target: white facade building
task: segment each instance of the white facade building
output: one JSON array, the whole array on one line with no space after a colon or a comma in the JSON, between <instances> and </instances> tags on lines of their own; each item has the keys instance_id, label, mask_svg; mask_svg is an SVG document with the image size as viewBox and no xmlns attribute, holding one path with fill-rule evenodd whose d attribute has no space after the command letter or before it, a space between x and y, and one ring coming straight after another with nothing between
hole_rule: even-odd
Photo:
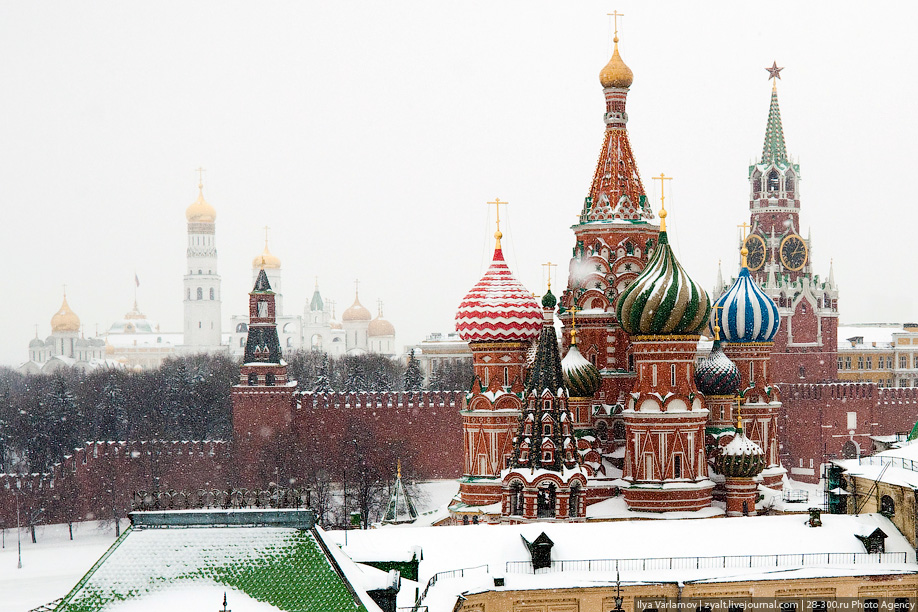
<instances>
[{"instance_id":1,"label":"white facade building","mask_svg":"<svg viewBox=\"0 0 918 612\"><path fill-rule=\"evenodd\" d=\"M203 198L203 185L199 183L199 197L187 208L188 236L186 273L184 279L184 344L179 348L182 353L207 352L218 352L226 349L221 342L221 281L217 267L217 252L215 238L215 209Z\"/></svg>"}]
</instances>

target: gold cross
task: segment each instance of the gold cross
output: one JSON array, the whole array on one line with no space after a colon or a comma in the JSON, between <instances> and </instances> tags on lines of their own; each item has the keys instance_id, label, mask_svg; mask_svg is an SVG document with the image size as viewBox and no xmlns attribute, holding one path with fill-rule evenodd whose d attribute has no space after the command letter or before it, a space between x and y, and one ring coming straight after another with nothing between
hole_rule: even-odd
<instances>
[{"instance_id":1,"label":"gold cross","mask_svg":"<svg viewBox=\"0 0 918 612\"><path fill-rule=\"evenodd\" d=\"M547 267L548 271L548 282L547 280L548 289L550 292L551 286L551 271L552 267L557 267L557 264L555 264L549 261L549 262L542 264L543 267Z\"/></svg>"},{"instance_id":2,"label":"gold cross","mask_svg":"<svg viewBox=\"0 0 918 612\"><path fill-rule=\"evenodd\" d=\"M199 189L202 189L203 185L203 181L202 176L203 178L203 172L206 170L202 168L204 167L200 167L195 170L199 175Z\"/></svg>"},{"instance_id":3,"label":"gold cross","mask_svg":"<svg viewBox=\"0 0 918 612\"><path fill-rule=\"evenodd\" d=\"M742 430L741 407L742 398L737 396L737 428L738 432Z\"/></svg>"},{"instance_id":4,"label":"gold cross","mask_svg":"<svg viewBox=\"0 0 918 612\"><path fill-rule=\"evenodd\" d=\"M624 15L620 13L617 12L617 10L614 10L613 13L608 13L607 16L613 16L614 22L614 32L615 42L617 42L617 21L618 17L623 17Z\"/></svg>"},{"instance_id":5,"label":"gold cross","mask_svg":"<svg viewBox=\"0 0 918 612\"><path fill-rule=\"evenodd\" d=\"M714 323L712 327L714 334L714 339L715 341L720 339L720 328L718 323L719 319L719 315L718 310L723 309L723 305L716 305L711 308L714 310Z\"/></svg>"},{"instance_id":6,"label":"gold cross","mask_svg":"<svg viewBox=\"0 0 918 612\"><path fill-rule=\"evenodd\" d=\"M659 177L651 177L655 180L661 180L661 210L659 215L661 220L661 226L660 231L666 232L666 226L665 219L667 215L665 208L665 180L672 180L673 177L666 177L663 172Z\"/></svg>"},{"instance_id":7,"label":"gold cross","mask_svg":"<svg viewBox=\"0 0 918 612\"><path fill-rule=\"evenodd\" d=\"M355 279L354 284L355 282L355 297L359 292L359 279Z\"/></svg>"},{"instance_id":8,"label":"gold cross","mask_svg":"<svg viewBox=\"0 0 918 612\"><path fill-rule=\"evenodd\" d=\"M489 205L495 205L496 211L496 223L497 229L494 235L496 242L496 249L501 249L501 242L502 234L500 230L499 205L508 205L508 202L502 202L499 198L495 198L495 201L486 203Z\"/></svg>"},{"instance_id":9,"label":"gold cross","mask_svg":"<svg viewBox=\"0 0 918 612\"><path fill-rule=\"evenodd\" d=\"M746 238L746 230L751 229L752 226L744 222L743 224L737 225L737 227L742 229L742 236L744 242Z\"/></svg>"},{"instance_id":10,"label":"gold cross","mask_svg":"<svg viewBox=\"0 0 918 612\"><path fill-rule=\"evenodd\" d=\"M265 232L265 247L267 250L268 246L268 232L270 228L266 224L263 228Z\"/></svg>"},{"instance_id":11,"label":"gold cross","mask_svg":"<svg viewBox=\"0 0 918 612\"><path fill-rule=\"evenodd\" d=\"M378 317L382 317L383 300L379 299L377 300L378 308Z\"/></svg>"},{"instance_id":12,"label":"gold cross","mask_svg":"<svg viewBox=\"0 0 918 612\"><path fill-rule=\"evenodd\" d=\"M583 310L576 307L576 305L572 305L568 310L571 312L572 318L571 343L573 345L577 345L576 338L576 333L577 335L576 326L576 312Z\"/></svg>"}]
</instances>

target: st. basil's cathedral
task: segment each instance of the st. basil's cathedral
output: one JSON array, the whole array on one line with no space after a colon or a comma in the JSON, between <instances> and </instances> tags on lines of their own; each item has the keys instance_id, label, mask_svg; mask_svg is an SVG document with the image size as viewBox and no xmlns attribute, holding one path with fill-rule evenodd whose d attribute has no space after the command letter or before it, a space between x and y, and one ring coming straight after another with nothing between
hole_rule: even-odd
<instances>
[{"instance_id":1,"label":"st. basil's cathedral","mask_svg":"<svg viewBox=\"0 0 918 612\"><path fill-rule=\"evenodd\" d=\"M781 489L787 471L781 464L778 436L782 404L776 381L824 382L834 379L837 291L831 271L826 282L812 274L809 239L799 236L799 166L787 158L776 88L772 92L762 157L749 169L751 231L741 242L742 264L733 283L718 282L715 301L681 266L668 241L664 206L655 216L643 185L628 137L626 102L634 75L621 58L616 35L613 56L599 74L605 100L605 134L597 165L575 231L567 285L558 300L549 289L540 304L513 276L503 259L499 221L491 267L463 300L456 315L456 329L472 350L476 377L462 413L464 460L459 496L450 507L452 523L521 522L540 520L585 521L588 506L621 495L627 510L637 513L683 511L711 517L713 499L722 501L727 515L755 515L760 486ZM698 361L701 335L715 339L709 355ZM562 326L560 346L553 322L556 315ZM772 79L781 77L775 65L768 71Z\"/></svg>"}]
</instances>

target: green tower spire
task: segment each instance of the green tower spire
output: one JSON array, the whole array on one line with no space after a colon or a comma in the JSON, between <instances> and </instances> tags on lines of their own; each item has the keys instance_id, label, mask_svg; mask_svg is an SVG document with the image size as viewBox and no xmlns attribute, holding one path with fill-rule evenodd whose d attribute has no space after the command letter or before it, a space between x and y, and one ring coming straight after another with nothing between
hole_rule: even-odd
<instances>
[{"instance_id":1,"label":"green tower spire","mask_svg":"<svg viewBox=\"0 0 918 612\"><path fill-rule=\"evenodd\" d=\"M767 123L762 155L761 164L775 163L776 165L787 166L788 162L786 148L781 119L776 87L773 87Z\"/></svg>"}]
</instances>

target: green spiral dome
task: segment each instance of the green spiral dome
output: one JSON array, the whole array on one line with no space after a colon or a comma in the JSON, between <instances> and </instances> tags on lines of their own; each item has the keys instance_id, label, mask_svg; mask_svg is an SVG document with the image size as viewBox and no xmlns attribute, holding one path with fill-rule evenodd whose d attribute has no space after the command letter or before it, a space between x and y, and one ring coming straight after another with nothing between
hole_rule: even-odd
<instances>
[{"instance_id":1,"label":"green spiral dome","mask_svg":"<svg viewBox=\"0 0 918 612\"><path fill-rule=\"evenodd\" d=\"M618 318L624 330L631 335L699 335L707 322L710 309L710 300L705 290L688 276L675 257L668 242L667 234L664 230L659 235L659 242L651 260L643 271L621 294L617 310Z\"/></svg>"},{"instance_id":2,"label":"green spiral dome","mask_svg":"<svg viewBox=\"0 0 918 612\"><path fill-rule=\"evenodd\" d=\"M565 383L572 397L591 397L598 391L602 384L601 376L598 368L581 355L576 344L572 344L561 363L562 370Z\"/></svg>"}]
</instances>

